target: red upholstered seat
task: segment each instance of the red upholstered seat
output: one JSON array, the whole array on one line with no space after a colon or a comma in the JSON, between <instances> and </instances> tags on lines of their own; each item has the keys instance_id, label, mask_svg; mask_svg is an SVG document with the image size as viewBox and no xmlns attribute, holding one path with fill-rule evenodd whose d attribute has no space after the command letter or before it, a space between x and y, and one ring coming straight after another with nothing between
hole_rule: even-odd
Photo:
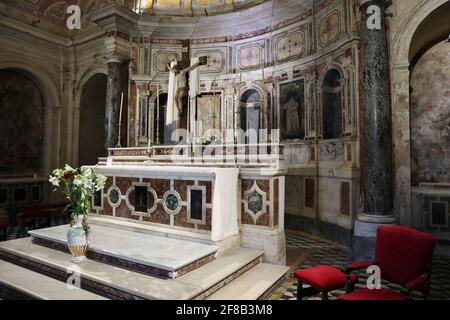
<instances>
[{"instance_id":1,"label":"red upholstered seat","mask_svg":"<svg viewBox=\"0 0 450 320\"><path fill-rule=\"evenodd\" d=\"M9 226L9 222L5 221L0 221L0 230L8 229L6 228Z\"/></svg>"},{"instance_id":2,"label":"red upholstered seat","mask_svg":"<svg viewBox=\"0 0 450 320\"><path fill-rule=\"evenodd\" d=\"M341 288L345 287L346 281L346 275L340 270L336 268L327 266L319 266L315 267L296 271L294 275L296 279L301 282L309 285L322 292L329 292ZM357 282L357 276L352 275L351 282Z\"/></svg>"},{"instance_id":3,"label":"red upholstered seat","mask_svg":"<svg viewBox=\"0 0 450 320\"><path fill-rule=\"evenodd\" d=\"M389 289L383 289L385 288L372 290L365 288L357 291L353 293L347 294L342 295L337 298L340 300L362 300L366 301L381 300L408 300L405 296L393 290Z\"/></svg>"},{"instance_id":4,"label":"red upholstered seat","mask_svg":"<svg viewBox=\"0 0 450 320\"><path fill-rule=\"evenodd\" d=\"M377 228L377 236L375 261L364 262L352 265L347 269L350 271L355 271L364 269L371 264L375 264L379 266L381 271L381 277L389 282L397 284L406 289L406 294L413 290L422 292L427 297L429 290L432 267L433 253L437 240L434 236L411 228L400 226L385 226ZM374 290L362 289L350 294L339 297L339 299L346 300L398 300L407 298L399 293L388 289Z\"/></svg>"}]
</instances>

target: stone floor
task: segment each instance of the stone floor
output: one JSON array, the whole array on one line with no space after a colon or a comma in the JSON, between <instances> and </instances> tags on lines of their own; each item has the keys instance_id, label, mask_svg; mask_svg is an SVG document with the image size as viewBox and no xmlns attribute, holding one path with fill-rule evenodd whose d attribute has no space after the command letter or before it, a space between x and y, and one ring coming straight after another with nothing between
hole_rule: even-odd
<instances>
[{"instance_id":1,"label":"stone floor","mask_svg":"<svg viewBox=\"0 0 450 320\"><path fill-rule=\"evenodd\" d=\"M319 265L328 265L342 268L349 265L350 261L350 250L337 244L323 239L316 236L288 230L286 233L287 243L287 260L290 265L289 276L282 286L271 296L271 300L296 300L296 281L293 277L293 272L299 269L303 269ZM432 281L430 299L435 300L450 300L450 257L436 256L433 262L433 266ZM364 271L357 274L360 280L356 287L364 287L368 276ZM344 291L338 290L330 293L330 300L336 299L336 297L344 293ZM383 280L382 286L394 289L399 289L398 285L390 284ZM304 300L320 300L320 297L311 297ZM416 299L421 299L420 294L412 296Z\"/></svg>"}]
</instances>

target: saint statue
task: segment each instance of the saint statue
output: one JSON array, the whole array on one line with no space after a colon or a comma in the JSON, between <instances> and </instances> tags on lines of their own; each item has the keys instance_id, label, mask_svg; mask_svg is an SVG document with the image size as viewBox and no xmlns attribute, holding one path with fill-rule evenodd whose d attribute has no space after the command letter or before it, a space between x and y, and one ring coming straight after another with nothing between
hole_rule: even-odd
<instances>
[{"instance_id":1,"label":"saint statue","mask_svg":"<svg viewBox=\"0 0 450 320\"><path fill-rule=\"evenodd\" d=\"M289 101L285 104L286 113L285 124L285 135L289 136L290 137L299 136L300 134L300 126L299 117L298 113L299 105L294 98L295 97L291 97Z\"/></svg>"}]
</instances>

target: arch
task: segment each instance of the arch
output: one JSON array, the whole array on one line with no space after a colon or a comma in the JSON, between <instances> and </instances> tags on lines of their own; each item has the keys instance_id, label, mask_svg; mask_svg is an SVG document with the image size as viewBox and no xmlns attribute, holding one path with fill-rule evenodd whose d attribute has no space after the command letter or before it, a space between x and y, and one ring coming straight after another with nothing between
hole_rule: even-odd
<instances>
[{"instance_id":1,"label":"arch","mask_svg":"<svg viewBox=\"0 0 450 320\"><path fill-rule=\"evenodd\" d=\"M45 142L45 106L43 93L36 81L29 73L23 70L15 68L0 69L0 105L2 114L7 116L1 117L0 125L1 149L2 158L0 162L0 173L7 174L34 174L41 173L44 166L45 154L44 144Z\"/></svg>"},{"instance_id":2,"label":"arch","mask_svg":"<svg viewBox=\"0 0 450 320\"><path fill-rule=\"evenodd\" d=\"M104 141L105 141L104 132L105 111L107 78L105 74L101 73L95 73L86 81L80 91L80 99L78 113L78 130L75 131L78 138L77 159L79 166L84 165L96 165L98 156L105 156Z\"/></svg>"},{"instance_id":3,"label":"arch","mask_svg":"<svg viewBox=\"0 0 450 320\"><path fill-rule=\"evenodd\" d=\"M396 64L409 64L409 52L414 35L422 21L423 21L434 11L449 1L447 0L423 0L418 4L417 4L411 13L404 19L403 23L396 34L394 35L392 43L394 44L393 57Z\"/></svg>"},{"instance_id":4,"label":"arch","mask_svg":"<svg viewBox=\"0 0 450 320\"><path fill-rule=\"evenodd\" d=\"M322 127L322 136L325 140L342 138L343 130L343 108L344 110L343 102L344 90L342 82L343 78L342 73L336 68L331 68L324 73L321 85L321 105Z\"/></svg>"},{"instance_id":5,"label":"arch","mask_svg":"<svg viewBox=\"0 0 450 320\"><path fill-rule=\"evenodd\" d=\"M35 82L39 88L43 96L44 100L44 104L46 109L60 105L60 100L58 92L57 87L53 81L51 76L44 70L34 65L29 64L25 62L11 59L6 59L0 58L0 69L15 69L22 70L28 73Z\"/></svg>"},{"instance_id":6,"label":"arch","mask_svg":"<svg viewBox=\"0 0 450 320\"><path fill-rule=\"evenodd\" d=\"M75 92L76 92L75 100L75 106L79 108L80 104L82 90L84 86L90 78L96 74L103 74L107 75L107 71L106 66L91 66L91 67L87 69L81 77L77 84Z\"/></svg>"},{"instance_id":7,"label":"arch","mask_svg":"<svg viewBox=\"0 0 450 320\"><path fill-rule=\"evenodd\" d=\"M248 87L241 90L239 101L240 128L245 134L245 138L243 137L240 138L241 142L244 138L246 143L254 144L258 143L259 139L259 131L264 128L264 120L263 118L265 106L264 101L264 97L259 90L255 87Z\"/></svg>"},{"instance_id":8,"label":"arch","mask_svg":"<svg viewBox=\"0 0 450 320\"><path fill-rule=\"evenodd\" d=\"M410 57L410 53L412 42L417 31L422 22L432 13L441 6L448 2L448 0L418 0L411 4L404 13L405 17L401 20L391 36L391 50L392 54L391 79L391 91L392 119L394 146L395 187L394 198L394 211L397 212L397 216L402 224L409 225L413 224L412 215L412 202L411 147L410 79L411 75L410 68L411 64Z\"/></svg>"}]
</instances>

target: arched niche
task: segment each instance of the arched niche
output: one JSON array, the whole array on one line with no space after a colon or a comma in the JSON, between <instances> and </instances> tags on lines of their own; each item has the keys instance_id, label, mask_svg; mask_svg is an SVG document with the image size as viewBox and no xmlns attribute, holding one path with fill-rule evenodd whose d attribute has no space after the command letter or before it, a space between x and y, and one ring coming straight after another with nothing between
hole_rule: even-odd
<instances>
[{"instance_id":1,"label":"arched niche","mask_svg":"<svg viewBox=\"0 0 450 320\"><path fill-rule=\"evenodd\" d=\"M253 88L249 88L242 93L240 97L239 111L240 115L240 128L245 135L244 139L246 143L258 143L259 139L259 132L262 128L263 104L262 97L259 91Z\"/></svg>"},{"instance_id":2,"label":"arched niche","mask_svg":"<svg viewBox=\"0 0 450 320\"><path fill-rule=\"evenodd\" d=\"M449 10L449 0L423 0L408 4L409 8L396 27L392 29L391 42L392 62L391 77L392 119L394 147L395 189L394 196L394 210L402 224L411 225L419 228L423 228L421 214L417 215L421 221L415 220L413 212L415 211L412 198L415 191L412 187L411 123L411 75L415 64L426 50L436 44L442 31L442 27L449 26L438 21L448 21ZM438 29L430 28L430 23L435 26L437 21ZM428 17L433 17L431 22ZM418 209L422 214L422 209Z\"/></svg>"},{"instance_id":3,"label":"arched niche","mask_svg":"<svg viewBox=\"0 0 450 320\"><path fill-rule=\"evenodd\" d=\"M84 84L82 88L80 99L78 142L78 166L89 165L95 165L98 161L98 157L106 156L106 151L104 146L105 140L105 116L106 94L107 76L102 73L98 73L91 76Z\"/></svg>"},{"instance_id":4,"label":"arched niche","mask_svg":"<svg viewBox=\"0 0 450 320\"><path fill-rule=\"evenodd\" d=\"M13 68L0 69L0 116L0 174L39 174L43 172L44 158L45 124L44 116L45 112L45 108L44 95L33 75L25 70Z\"/></svg>"},{"instance_id":5,"label":"arched niche","mask_svg":"<svg viewBox=\"0 0 450 320\"><path fill-rule=\"evenodd\" d=\"M327 71L324 76L321 89L322 113L322 136L325 140L342 138L343 132L343 90L342 80L343 78L339 70L334 68Z\"/></svg>"}]
</instances>

